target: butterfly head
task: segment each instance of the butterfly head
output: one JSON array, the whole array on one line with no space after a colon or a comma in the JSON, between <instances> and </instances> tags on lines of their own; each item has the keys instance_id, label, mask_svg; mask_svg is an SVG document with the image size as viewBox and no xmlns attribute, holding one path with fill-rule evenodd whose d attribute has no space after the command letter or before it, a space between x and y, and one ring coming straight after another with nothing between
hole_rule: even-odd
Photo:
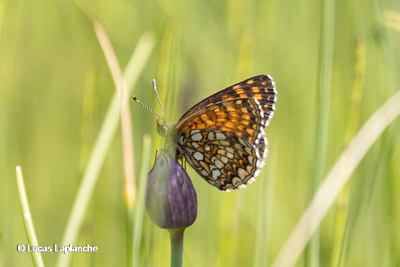
<instances>
[{"instance_id":1,"label":"butterfly head","mask_svg":"<svg viewBox=\"0 0 400 267\"><path fill-rule=\"evenodd\" d=\"M177 152L176 139L176 131L173 124L168 123L164 120L163 120L159 118L156 120L157 124L157 129L160 135L164 137L165 139L165 145L164 150L168 152L172 157L176 157L178 150Z\"/></svg>"},{"instance_id":2,"label":"butterfly head","mask_svg":"<svg viewBox=\"0 0 400 267\"><path fill-rule=\"evenodd\" d=\"M158 117L156 121L157 123L157 129L160 135L164 137L166 137L170 134L172 127L171 127L172 125L159 118Z\"/></svg>"}]
</instances>

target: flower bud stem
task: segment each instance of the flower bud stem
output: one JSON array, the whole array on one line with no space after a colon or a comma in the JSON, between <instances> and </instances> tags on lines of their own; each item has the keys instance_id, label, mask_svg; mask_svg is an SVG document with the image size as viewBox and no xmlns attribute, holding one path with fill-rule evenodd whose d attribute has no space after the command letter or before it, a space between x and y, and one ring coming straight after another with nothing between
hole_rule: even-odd
<instances>
[{"instance_id":1,"label":"flower bud stem","mask_svg":"<svg viewBox=\"0 0 400 267\"><path fill-rule=\"evenodd\" d=\"M168 229L170 235L171 245L171 267L182 267L183 259L183 246L184 232L185 228L181 228L177 229Z\"/></svg>"}]
</instances>

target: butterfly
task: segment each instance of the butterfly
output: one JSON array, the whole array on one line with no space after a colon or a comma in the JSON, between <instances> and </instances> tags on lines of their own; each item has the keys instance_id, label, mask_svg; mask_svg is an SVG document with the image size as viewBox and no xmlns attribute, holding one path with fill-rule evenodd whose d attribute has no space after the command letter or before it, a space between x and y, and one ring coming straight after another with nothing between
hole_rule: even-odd
<instances>
[{"instance_id":1,"label":"butterfly","mask_svg":"<svg viewBox=\"0 0 400 267\"><path fill-rule=\"evenodd\" d=\"M157 128L159 133L167 139L165 148L171 156L178 160L184 158L195 171L210 184L224 191L230 191L239 188L243 188L248 184L252 183L259 174L263 166L267 153L267 140L265 136L265 130L274 114L275 106L277 99L277 92L274 81L270 75L259 75L244 80L219 91L201 101L188 110L175 124L169 124L157 114ZM153 84L158 100L161 105L156 89L154 79ZM148 108L133 96L134 100Z\"/></svg>"}]
</instances>

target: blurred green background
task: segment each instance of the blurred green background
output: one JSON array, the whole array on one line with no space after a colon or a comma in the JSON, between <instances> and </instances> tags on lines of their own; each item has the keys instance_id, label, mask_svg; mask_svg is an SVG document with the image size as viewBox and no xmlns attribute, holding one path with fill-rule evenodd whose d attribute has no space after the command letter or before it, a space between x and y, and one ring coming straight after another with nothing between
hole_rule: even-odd
<instances>
[{"instance_id":1,"label":"blurred green background","mask_svg":"<svg viewBox=\"0 0 400 267\"><path fill-rule=\"evenodd\" d=\"M311 181L314 165L314 146L317 114L321 111L318 105L317 88L320 55L321 1L298 1L280 0L177 1L97 0L57 1L43 0L31 1L0 1L0 266L32 266L30 253L18 253L15 246L27 243L15 181L15 165L21 165L39 245L50 245L61 242L68 217L102 122L115 89L109 70L93 30L92 19L97 19L107 31L123 70L143 33L150 32L155 36L155 47L134 88L135 96L156 110L160 111L151 86L151 79L156 78L168 121L174 122L190 107L213 92L246 78L260 74L270 74L275 80L279 94L275 115L266 131L270 151L263 171L254 184L245 189L229 193L220 192L206 183L188 166L189 173L198 193L198 219L185 233L184 266L265 266L271 263L305 209L315 189L315 181ZM349 141L372 113L400 88L400 33L393 25L399 26L400 2L376 0L336 1L334 19L333 64L331 70L326 155L324 174L328 172ZM307 255L319 255L320 266L400 266L400 123L398 118L375 143L353 175L347 187L322 223L317 249L303 255L298 262L297 266L310 266ZM100 248L98 253L73 253L72 266L126 266L129 251L129 224L123 192L122 149L120 128L118 128L103 166L77 241L73 245L94 245ZM136 219L144 221L137 266L169 266L169 237L167 231L156 228L146 214ZM130 105L137 172L142 163L142 136L147 133L153 137L152 163L156 147L162 147L162 140L156 135L155 116L132 101ZM45 266L55 266L57 253L43 253ZM147 177L138 177L138 186Z\"/></svg>"}]
</instances>

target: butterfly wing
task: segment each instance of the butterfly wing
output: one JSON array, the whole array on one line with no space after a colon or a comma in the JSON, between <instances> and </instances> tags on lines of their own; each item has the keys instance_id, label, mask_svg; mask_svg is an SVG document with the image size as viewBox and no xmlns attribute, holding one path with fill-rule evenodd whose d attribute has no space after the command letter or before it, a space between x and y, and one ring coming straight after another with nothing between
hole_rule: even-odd
<instances>
[{"instance_id":1,"label":"butterfly wing","mask_svg":"<svg viewBox=\"0 0 400 267\"><path fill-rule=\"evenodd\" d=\"M276 92L271 76L261 75L243 81L220 91L200 102L183 115L176 125L178 152L184 155L189 164L208 182L221 190L229 190L244 187L248 182L252 182L259 173L264 163L267 151L266 145L267 141L264 135L264 129L268 124L275 108Z\"/></svg>"},{"instance_id":2,"label":"butterfly wing","mask_svg":"<svg viewBox=\"0 0 400 267\"><path fill-rule=\"evenodd\" d=\"M191 108L182 116L178 122L183 121L191 114L205 107L214 105L220 102L225 101L241 98L256 98L260 103L266 116L273 117L273 112L275 108L275 104L277 99L277 93L275 83L270 75L259 75L247 79L237 83L219 91L204 99Z\"/></svg>"},{"instance_id":3,"label":"butterfly wing","mask_svg":"<svg viewBox=\"0 0 400 267\"><path fill-rule=\"evenodd\" d=\"M234 189L244 187L246 184L254 181L256 176L258 175L263 164L263 159L258 150L245 138L241 138L234 134L216 130L194 130L189 137L182 137L181 142L186 160L207 182L221 190L226 191L230 191ZM194 139L199 141L192 141Z\"/></svg>"}]
</instances>

